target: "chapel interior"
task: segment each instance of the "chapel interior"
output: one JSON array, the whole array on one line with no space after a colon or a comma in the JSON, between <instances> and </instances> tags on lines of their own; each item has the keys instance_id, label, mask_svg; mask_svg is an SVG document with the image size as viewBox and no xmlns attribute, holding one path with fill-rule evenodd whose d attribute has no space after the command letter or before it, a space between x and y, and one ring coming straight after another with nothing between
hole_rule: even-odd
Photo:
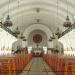
<instances>
[{"instance_id":1,"label":"chapel interior","mask_svg":"<svg viewBox=\"0 0 75 75\"><path fill-rule=\"evenodd\" d=\"M0 75L75 75L75 1L73 0L0 0L1 1L0 4Z\"/></svg>"}]
</instances>

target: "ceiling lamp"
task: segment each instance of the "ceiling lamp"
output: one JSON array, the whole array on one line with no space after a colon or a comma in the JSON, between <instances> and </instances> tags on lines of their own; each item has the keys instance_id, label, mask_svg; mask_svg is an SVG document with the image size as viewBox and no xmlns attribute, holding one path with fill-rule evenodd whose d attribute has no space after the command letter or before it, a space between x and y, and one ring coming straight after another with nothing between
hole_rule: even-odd
<instances>
[{"instance_id":1,"label":"ceiling lamp","mask_svg":"<svg viewBox=\"0 0 75 75\"><path fill-rule=\"evenodd\" d=\"M68 17L67 15L66 20L63 25L65 27L71 27L72 25L70 21L69 16Z\"/></svg>"},{"instance_id":2,"label":"ceiling lamp","mask_svg":"<svg viewBox=\"0 0 75 75\"><path fill-rule=\"evenodd\" d=\"M39 13L40 12L40 8L36 8L36 12Z\"/></svg>"},{"instance_id":3,"label":"ceiling lamp","mask_svg":"<svg viewBox=\"0 0 75 75\"><path fill-rule=\"evenodd\" d=\"M12 21L10 20L10 16L8 14L6 20L3 24L4 26L9 27L13 25Z\"/></svg>"},{"instance_id":4,"label":"ceiling lamp","mask_svg":"<svg viewBox=\"0 0 75 75\"><path fill-rule=\"evenodd\" d=\"M61 34L59 28L57 28L56 34L58 37L59 38Z\"/></svg>"},{"instance_id":5,"label":"ceiling lamp","mask_svg":"<svg viewBox=\"0 0 75 75\"><path fill-rule=\"evenodd\" d=\"M8 7L8 14L6 19L4 23L3 24L4 26L9 27L13 25L12 21L10 19L10 14L9 16L10 10L9 11L10 4L10 0L9 0Z\"/></svg>"},{"instance_id":6,"label":"ceiling lamp","mask_svg":"<svg viewBox=\"0 0 75 75\"><path fill-rule=\"evenodd\" d=\"M50 37L49 41L52 41L52 38Z\"/></svg>"},{"instance_id":7,"label":"ceiling lamp","mask_svg":"<svg viewBox=\"0 0 75 75\"><path fill-rule=\"evenodd\" d=\"M59 35L59 28L57 28L56 35Z\"/></svg>"},{"instance_id":8,"label":"ceiling lamp","mask_svg":"<svg viewBox=\"0 0 75 75\"><path fill-rule=\"evenodd\" d=\"M56 39L54 34L53 32L51 39Z\"/></svg>"},{"instance_id":9,"label":"ceiling lamp","mask_svg":"<svg viewBox=\"0 0 75 75\"><path fill-rule=\"evenodd\" d=\"M65 27L71 27L72 26L68 13L68 0L66 0L67 8L67 15L66 20L63 25Z\"/></svg>"},{"instance_id":10,"label":"ceiling lamp","mask_svg":"<svg viewBox=\"0 0 75 75\"><path fill-rule=\"evenodd\" d=\"M24 41L26 41L25 36L23 40Z\"/></svg>"},{"instance_id":11,"label":"ceiling lamp","mask_svg":"<svg viewBox=\"0 0 75 75\"><path fill-rule=\"evenodd\" d=\"M22 32L20 38L23 39L25 38L25 35L24 37Z\"/></svg>"},{"instance_id":12,"label":"ceiling lamp","mask_svg":"<svg viewBox=\"0 0 75 75\"><path fill-rule=\"evenodd\" d=\"M19 27L17 27L14 33L17 37L20 33L19 29L17 28Z\"/></svg>"}]
</instances>

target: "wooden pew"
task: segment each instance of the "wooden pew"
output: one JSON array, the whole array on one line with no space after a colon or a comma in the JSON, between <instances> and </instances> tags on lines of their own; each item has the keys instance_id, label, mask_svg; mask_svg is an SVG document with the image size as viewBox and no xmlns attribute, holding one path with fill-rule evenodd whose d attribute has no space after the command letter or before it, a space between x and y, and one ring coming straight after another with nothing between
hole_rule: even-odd
<instances>
[{"instance_id":1,"label":"wooden pew","mask_svg":"<svg viewBox=\"0 0 75 75\"><path fill-rule=\"evenodd\" d=\"M18 54L18 55L5 56L1 56L0 59L0 65L1 63L0 68L0 75L18 75L22 72L25 67L30 61L32 59L32 55L31 54L23 55L19 54L21 55Z\"/></svg>"},{"instance_id":2,"label":"wooden pew","mask_svg":"<svg viewBox=\"0 0 75 75\"><path fill-rule=\"evenodd\" d=\"M62 57L58 56L54 55L56 56L52 55L54 56L44 55L43 54L43 58L48 64L56 73L56 75L75 75L75 57L67 56L69 57L64 56L60 56Z\"/></svg>"}]
</instances>

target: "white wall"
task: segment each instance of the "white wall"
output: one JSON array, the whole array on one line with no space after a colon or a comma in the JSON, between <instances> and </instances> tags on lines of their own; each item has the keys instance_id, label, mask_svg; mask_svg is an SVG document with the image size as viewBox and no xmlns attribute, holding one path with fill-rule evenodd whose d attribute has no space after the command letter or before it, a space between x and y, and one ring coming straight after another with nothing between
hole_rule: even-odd
<instances>
[{"instance_id":1,"label":"white wall","mask_svg":"<svg viewBox=\"0 0 75 75\"><path fill-rule=\"evenodd\" d=\"M27 46L27 41L22 41L22 48L28 47Z\"/></svg>"},{"instance_id":2,"label":"white wall","mask_svg":"<svg viewBox=\"0 0 75 75\"><path fill-rule=\"evenodd\" d=\"M54 41L48 41L48 48L53 48L54 47L53 42Z\"/></svg>"},{"instance_id":3,"label":"white wall","mask_svg":"<svg viewBox=\"0 0 75 75\"><path fill-rule=\"evenodd\" d=\"M17 47L23 48L27 47L27 41L23 41L20 39L17 40L17 41L13 43L12 48L15 52L17 49Z\"/></svg>"},{"instance_id":4,"label":"white wall","mask_svg":"<svg viewBox=\"0 0 75 75\"><path fill-rule=\"evenodd\" d=\"M12 48L15 52L17 49L17 47L22 47L22 41L23 40L19 39L17 41L13 43Z\"/></svg>"},{"instance_id":5,"label":"white wall","mask_svg":"<svg viewBox=\"0 0 75 75\"><path fill-rule=\"evenodd\" d=\"M65 35L58 39L60 40L57 40L63 44L63 46L64 54L71 55L75 55L75 29L73 29L73 30L69 32Z\"/></svg>"}]
</instances>

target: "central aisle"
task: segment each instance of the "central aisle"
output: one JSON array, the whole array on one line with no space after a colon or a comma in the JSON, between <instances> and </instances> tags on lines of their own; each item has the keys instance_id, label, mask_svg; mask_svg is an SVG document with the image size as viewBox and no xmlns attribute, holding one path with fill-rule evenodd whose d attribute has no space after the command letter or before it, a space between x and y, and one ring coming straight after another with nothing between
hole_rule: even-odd
<instances>
[{"instance_id":1,"label":"central aisle","mask_svg":"<svg viewBox=\"0 0 75 75\"><path fill-rule=\"evenodd\" d=\"M28 75L48 75L46 71L45 70L43 59L39 57L35 58L33 58L33 60L29 73L28 71Z\"/></svg>"},{"instance_id":2,"label":"central aisle","mask_svg":"<svg viewBox=\"0 0 75 75\"><path fill-rule=\"evenodd\" d=\"M20 75L56 75L53 71L47 64L44 60L43 62L43 58L39 57L33 57L30 63L26 66L24 70Z\"/></svg>"}]
</instances>

